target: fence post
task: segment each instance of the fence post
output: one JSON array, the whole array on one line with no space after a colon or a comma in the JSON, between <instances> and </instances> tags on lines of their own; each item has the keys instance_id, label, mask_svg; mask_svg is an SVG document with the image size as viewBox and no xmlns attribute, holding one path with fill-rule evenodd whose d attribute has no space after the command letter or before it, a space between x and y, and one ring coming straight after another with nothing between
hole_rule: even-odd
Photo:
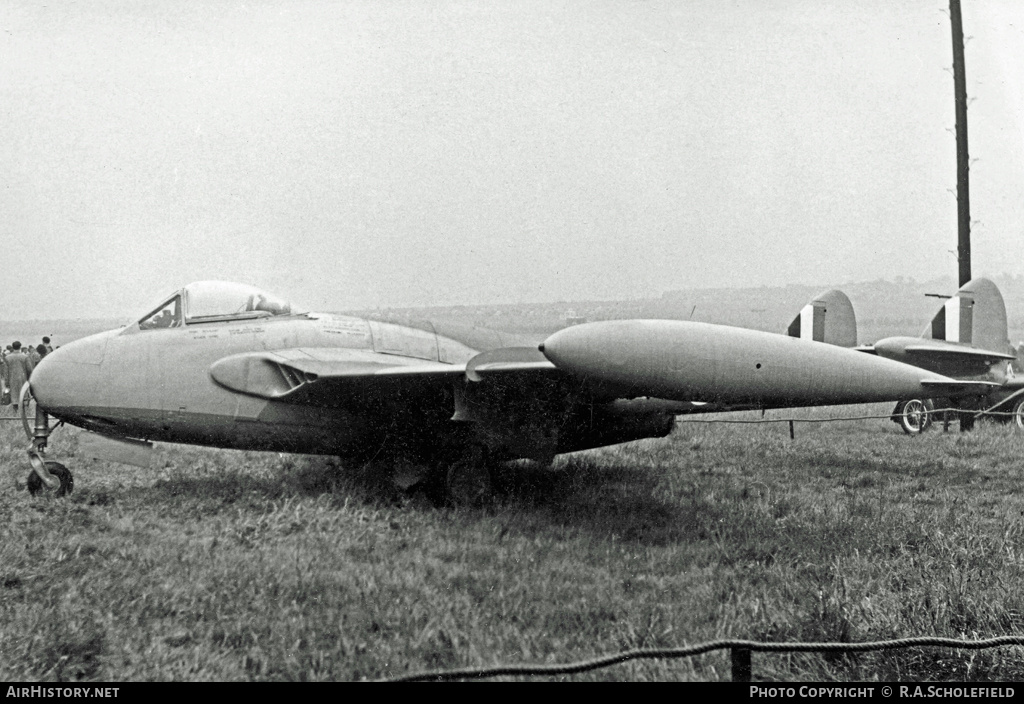
<instances>
[{"instance_id":1,"label":"fence post","mask_svg":"<svg viewBox=\"0 0 1024 704\"><path fill-rule=\"evenodd\" d=\"M731 654L732 680L735 682L750 682L752 676L751 649L735 647L730 649Z\"/></svg>"}]
</instances>

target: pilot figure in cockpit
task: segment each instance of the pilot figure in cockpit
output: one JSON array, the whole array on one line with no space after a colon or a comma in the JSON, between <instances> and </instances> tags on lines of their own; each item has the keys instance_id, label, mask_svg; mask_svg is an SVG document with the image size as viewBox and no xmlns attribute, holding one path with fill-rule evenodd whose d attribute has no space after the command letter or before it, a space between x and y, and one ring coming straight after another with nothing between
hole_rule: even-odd
<instances>
[{"instance_id":1,"label":"pilot figure in cockpit","mask_svg":"<svg viewBox=\"0 0 1024 704\"><path fill-rule=\"evenodd\" d=\"M168 328L172 326L173 320L173 316L170 310L164 309L154 321L154 327L159 328Z\"/></svg>"},{"instance_id":2,"label":"pilot figure in cockpit","mask_svg":"<svg viewBox=\"0 0 1024 704\"><path fill-rule=\"evenodd\" d=\"M276 315L286 312L284 306L271 301L265 296L261 294L255 294L249 298L247 310L252 311L264 311Z\"/></svg>"}]
</instances>

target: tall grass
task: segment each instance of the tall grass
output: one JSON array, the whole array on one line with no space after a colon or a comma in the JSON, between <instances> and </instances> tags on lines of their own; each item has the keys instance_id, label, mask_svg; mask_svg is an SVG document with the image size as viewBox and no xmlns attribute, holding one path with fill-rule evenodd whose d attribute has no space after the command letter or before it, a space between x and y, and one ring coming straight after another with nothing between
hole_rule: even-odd
<instances>
[{"instance_id":1,"label":"tall grass","mask_svg":"<svg viewBox=\"0 0 1024 704\"><path fill-rule=\"evenodd\" d=\"M885 419L823 425L798 424L792 441L784 424L751 426L681 424L671 437L563 457L548 471L527 465L500 469L494 502L480 510L439 510L422 493L403 494L373 470L345 470L332 459L164 446L154 467L145 470L76 458L76 429L57 430L51 455L76 471L76 491L64 500L14 492L11 472L28 473L20 427L0 426L0 459L5 469L0 508L0 678L20 680L306 680L380 678L429 669L531 662L567 662L628 648L680 646L725 637L774 640L859 641L921 635L978 638L1023 632L1024 512L1019 464L1024 440L1003 426L982 424L971 434L932 432L910 439ZM1021 648L973 652L928 648L854 655L755 654L755 680L856 679L1005 680L1024 678ZM677 661L632 662L576 677L580 679L728 679L728 655L715 653ZM800 412L822 418L829 410Z\"/></svg>"}]
</instances>

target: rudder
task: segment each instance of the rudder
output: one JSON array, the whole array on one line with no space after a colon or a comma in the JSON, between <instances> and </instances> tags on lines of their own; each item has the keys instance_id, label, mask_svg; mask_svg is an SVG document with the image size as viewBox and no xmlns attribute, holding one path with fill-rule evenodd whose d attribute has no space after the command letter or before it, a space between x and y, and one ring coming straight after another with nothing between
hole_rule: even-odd
<instances>
[{"instance_id":1,"label":"rudder","mask_svg":"<svg viewBox=\"0 0 1024 704\"><path fill-rule=\"evenodd\" d=\"M997 286L987 278L980 277L971 280L958 290L955 295L945 302L922 333L923 338L962 343L981 349L1004 352L1010 349L1007 327L1007 318L1004 300Z\"/></svg>"},{"instance_id":2,"label":"rudder","mask_svg":"<svg viewBox=\"0 0 1024 704\"><path fill-rule=\"evenodd\" d=\"M800 312L789 325L787 332L789 336L817 341L844 347L855 347L857 343L857 334L856 319L853 307L848 297L841 291L833 289L815 296Z\"/></svg>"}]
</instances>

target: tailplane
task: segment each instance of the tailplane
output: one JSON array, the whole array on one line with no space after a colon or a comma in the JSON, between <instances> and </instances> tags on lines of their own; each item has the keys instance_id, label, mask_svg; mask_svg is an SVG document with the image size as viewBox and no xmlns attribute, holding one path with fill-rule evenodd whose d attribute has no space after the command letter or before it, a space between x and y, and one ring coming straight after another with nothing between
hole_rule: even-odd
<instances>
[{"instance_id":1,"label":"tailplane","mask_svg":"<svg viewBox=\"0 0 1024 704\"><path fill-rule=\"evenodd\" d=\"M857 330L855 313L848 297L841 291L834 289L815 296L800 312L789 325L787 332L789 336L831 344L843 347L855 347L857 343Z\"/></svg>"}]
</instances>

